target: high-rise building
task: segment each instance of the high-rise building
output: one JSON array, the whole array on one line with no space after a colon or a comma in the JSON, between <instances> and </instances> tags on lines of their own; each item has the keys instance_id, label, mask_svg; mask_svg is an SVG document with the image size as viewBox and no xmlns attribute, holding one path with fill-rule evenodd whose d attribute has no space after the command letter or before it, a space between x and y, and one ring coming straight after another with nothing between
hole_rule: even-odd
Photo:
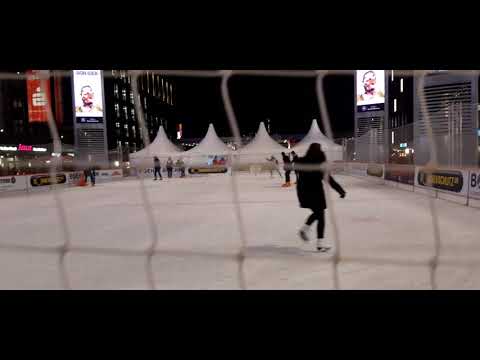
<instances>
[{"instance_id":1,"label":"high-rise building","mask_svg":"<svg viewBox=\"0 0 480 360\"><path fill-rule=\"evenodd\" d=\"M432 145L435 145L438 163L443 166L457 167L468 166L477 166L479 161L479 138L478 134L479 124L478 108L479 100L479 80L477 71L464 71L460 72L450 71L437 71L429 71L424 80L425 106L428 112L428 119L422 112L418 94L415 92L415 120L414 124L415 150L415 161L417 165L424 165L432 160L431 153ZM434 142L432 143L430 135L433 135ZM416 88L418 79L416 76L415 83ZM431 128L432 134L428 134Z\"/></svg>"},{"instance_id":2,"label":"high-rise building","mask_svg":"<svg viewBox=\"0 0 480 360\"><path fill-rule=\"evenodd\" d=\"M137 120L134 95L132 88L132 76L127 70L111 70L111 76L105 78L106 107L109 115L108 128L108 137L110 150L123 155L123 159L127 161L129 153L141 150L144 146L144 136ZM150 141L155 139L159 126L163 125L168 135L174 140L176 133L176 122L175 109L176 101L174 82L167 77L155 74L147 71L138 78L139 101L142 107L147 134Z\"/></svg>"}]
</instances>

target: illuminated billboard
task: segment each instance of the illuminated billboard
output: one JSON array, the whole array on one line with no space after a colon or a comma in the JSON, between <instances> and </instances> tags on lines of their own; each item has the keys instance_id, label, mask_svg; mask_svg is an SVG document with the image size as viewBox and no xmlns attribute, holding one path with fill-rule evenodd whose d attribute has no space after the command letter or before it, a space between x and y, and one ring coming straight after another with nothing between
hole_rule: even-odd
<instances>
[{"instance_id":1,"label":"illuminated billboard","mask_svg":"<svg viewBox=\"0 0 480 360\"><path fill-rule=\"evenodd\" d=\"M73 70L74 94L75 115L78 123L98 123L103 122L104 112L102 74L101 70Z\"/></svg>"},{"instance_id":2,"label":"illuminated billboard","mask_svg":"<svg viewBox=\"0 0 480 360\"><path fill-rule=\"evenodd\" d=\"M36 122L44 123L48 121L49 109L51 102L50 86L49 75L50 75L48 70L29 70L26 72L27 76L27 87L28 113L29 123L38 123Z\"/></svg>"},{"instance_id":3,"label":"illuminated billboard","mask_svg":"<svg viewBox=\"0 0 480 360\"><path fill-rule=\"evenodd\" d=\"M356 75L356 100L358 112L383 111L385 108L385 70L357 70Z\"/></svg>"}]
</instances>

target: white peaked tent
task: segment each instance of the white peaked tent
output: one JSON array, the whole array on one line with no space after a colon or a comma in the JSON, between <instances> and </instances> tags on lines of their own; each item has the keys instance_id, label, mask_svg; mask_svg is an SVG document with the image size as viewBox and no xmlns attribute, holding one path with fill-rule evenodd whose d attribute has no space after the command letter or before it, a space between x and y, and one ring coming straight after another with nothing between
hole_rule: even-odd
<instances>
[{"instance_id":1,"label":"white peaked tent","mask_svg":"<svg viewBox=\"0 0 480 360\"><path fill-rule=\"evenodd\" d=\"M308 134L292 149L300 156L304 156L308 149L312 143L317 143L321 144L322 148L325 153L327 157L328 161L339 161L343 160L343 147L335 143L324 135L321 131L316 120L313 120L312 125Z\"/></svg>"},{"instance_id":2,"label":"white peaked tent","mask_svg":"<svg viewBox=\"0 0 480 360\"><path fill-rule=\"evenodd\" d=\"M140 151L130 154L130 160L133 166L153 166L153 157L155 156L159 157L163 161L169 157L176 158L182 156L185 152L181 150L169 140L164 130L163 126L160 126L157 135L155 139L149 146L145 148Z\"/></svg>"},{"instance_id":3,"label":"white peaked tent","mask_svg":"<svg viewBox=\"0 0 480 360\"><path fill-rule=\"evenodd\" d=\"M210 124L206 135L202 141L198 145L192 149L184 153L187 161L190 165L199 163L203 164L208 160L208 156L222 155L225 156L230 155L232 151L230 149L218 136L213 125L214 124Z\"/></svg>"},{"instance_id":4,"label":"white peaked tent","mask_svg":"<svg viewBox=\"0 0 480 360\"><path fill-rule=\"evenodd\" d=\"M288 152L288 149L279 144L273 139L271 138L266 129L265 124L261 122L257 133L254 139L249 143L237 151L237 154L240 155L240 162L266 162L266 159L273 155L281 162L282 161L281 154L283 152Z\"/></svg>"},{"instance_id":5,"label":"white peaked tent","mask_svg":"<svg viewBox=\"0 0 480 360\"><path fill-rule=\"evenodd\" d=\"M279 144L273 139L269 135L263 122L260 122L259 129L254 139L249 143L243 147L239 150L239 154L253 154L270 155L288 151L286 148Z\"/></svg>"}]
</instances>

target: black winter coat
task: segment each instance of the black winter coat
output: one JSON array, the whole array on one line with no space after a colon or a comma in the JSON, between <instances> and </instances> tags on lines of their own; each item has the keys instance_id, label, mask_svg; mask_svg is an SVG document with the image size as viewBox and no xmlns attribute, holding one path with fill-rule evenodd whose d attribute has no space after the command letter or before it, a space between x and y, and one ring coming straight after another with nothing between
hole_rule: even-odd
<instances>
[{"instance_id":1,"label":"black winter coat","mask_svg":"<svg viewBox=\"0 0 480 360\"><path fill-rule=\"evenodd\" d=\"M311 209L326 209L327 207L323 185L323 181L325 174L321 171L304 171L296 169L299 173L299 177L297 181L297 193L300 204L300 207ZM330 175L329 180L329 185L341 195L345 194L344 190ZM297 160L296 164L309 164L303 157Z\"/></svg>"}]
</instances>

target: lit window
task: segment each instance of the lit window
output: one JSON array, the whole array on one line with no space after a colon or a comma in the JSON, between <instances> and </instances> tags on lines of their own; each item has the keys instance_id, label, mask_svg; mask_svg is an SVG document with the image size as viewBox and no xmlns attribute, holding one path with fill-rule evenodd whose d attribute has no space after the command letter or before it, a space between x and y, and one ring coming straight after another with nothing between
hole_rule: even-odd
<instances>
[{"instance_id":1,"label":"lit window","mask_svg":"<svg viewBox=\"0 0 480 360\"><path fill-rule=\"evenodd\" d=\"M124 124L124 129L128 130L128 124Z\"/></svg>"},{"instance_id":2,"label":"lit window","mask_svg":"<svg viewBox=\"0 0 480 360\"><path fill-rule=\"evenodd\" d=\"M120 128L120 124L118 121L116 124L117 129L118 128Z\"/></svg>"},{"instance_id":3,"label":"lit window","mask_svg":"<svg viewBox=\"0 0 480 360\"><path fill-rule=\"evenodd\" d=\"M165 85L166 95L166 100L165 100L168 105L169 103L169 85L167 80L166 82L166 87Z\"/></svg>"},{"instance_id":4,"label":"lit window","mask_svg":"<svg viewBox=\"0 0 480 360\"><path fill-rule=\"evenodd\" d=\"M400 92L403 93L404 89L403 84L403 80L405 79L401 78L400 83Z\"/></svg>"},{"instance_id":5,"label":"lit window","mask_svg":"<svg viewBox=\"0 0 480 360\"><path fill-rule=\"evenodd\" d=\"M391 80L393 83L394 79L394 70L392 70L391 73Z\"/></svg>"},{"instance_id":6,"label":"lit window","mask_svg":"<svg viewBox=\"0 0 480 360\"><path fill-rule=\"evenodd\" d=\"M163 77L161 82L162 84L161 88L162 92L162 101L166 102L165 101L165 95L164 82Z\"/></svg>"},{"instance_id":7,"label":"lit window","mask_svg":"<svg viewBox=\"0 0 480 360\"><path fill-rule=\"evenodd\" d=\"M397 112L397 99L394 99L394 112Z\"/></svg>"},{"instance_id":8,"label":"lit window","mask_svg":"<svg viewBox=\"0 0 480 360\"><path fill-rule=\"evenodd\" d=\"M127 98L126 89L122 89L122 96L123 100L126 100Z\"/></svg>"}]
</instances>

